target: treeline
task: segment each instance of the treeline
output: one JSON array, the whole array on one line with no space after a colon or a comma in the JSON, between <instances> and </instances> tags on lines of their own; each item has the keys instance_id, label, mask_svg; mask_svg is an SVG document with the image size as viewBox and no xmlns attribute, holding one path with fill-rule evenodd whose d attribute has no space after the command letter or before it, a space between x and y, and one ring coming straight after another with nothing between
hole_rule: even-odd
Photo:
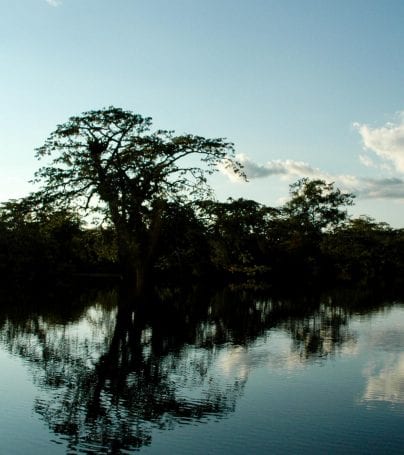
<instances>
[{"instance_id":1,"label":"treeline","mask_svg":"<svg viewBox=\"0 0 404 455\"><path fill-rule=\"evenodd\" d=\"M240 179L246 179L242 164L237 161L233 144L224 138L206 138L192 134L177 135L171 130L152 130L152 118L111 106L74 116L56 128L36 151L36 156L45 163L34 175L34 181L40 185L38 190L21 200L4 202L0 208L0 276L6 280L24 282L52 277L60 281L69 276L120 276L131 296L141 296L149 285L166 280L190 283L194 280L260 282L293 285L297 282L328 281L366 282L372 280L392 282L401 277L404 263L403 243L404 233L367 218L349 219L345 208L353 203L353 196L321 180L302 179L290 186L290 200L281 207L275 208L242 199L219 202L213 199L207 177L222 168Z\"/></svg>"},{"instance_id":2,"label":"treeline","mask_svg":"<svg viewBox=\"0 0 404 455\"><path fill-rule=\"evenodd\" d=\"M190 282L194 280L225 281L275 284L282 283L292 285L298 281L332 283L338 282L363 283L376 280L383 283L390 283L400 280L404 273L404 229L394 229L385 223L378 223L368 217L348 218L345 207L353 203L353 195L345 193L321 180L301 179L290 187L290 199L284 206L276 208L266 206L252 200L241 199L219 202L212 200L199 200L186 204L167 202L161 203L159 221L153 228L153 266L149 273L154 282L165 281ZM4 281L23 282L45 279L63 280L73 276L121 276L121 267L118 254L116 229L108 224L92 227L73 210L55 208L51 205L38 208L28 198L17 201L9 201L2 204L0 210L0 275Z\"/></svg>"}]
</instances>

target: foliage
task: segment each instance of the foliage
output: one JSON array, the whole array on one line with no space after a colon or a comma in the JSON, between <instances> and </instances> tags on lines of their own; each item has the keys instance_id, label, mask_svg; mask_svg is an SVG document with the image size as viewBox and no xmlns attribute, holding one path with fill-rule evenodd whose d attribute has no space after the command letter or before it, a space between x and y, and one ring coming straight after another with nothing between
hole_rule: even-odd
<instances>
[{"instance_id":1,"label":"foliage","mask_svg":"<svg viewBox=\"0 0 404 455\"><path fill-rule=\"evenodd\" d=\"M0 269L2 274L17 280L25 281L47 275L77 273L91 270L92 272L97 271L100 267L113 262L113 245L102 231L93 229L83 229L81 222L77 215L66 209L55 210L49 207L39 207L34 204L32 198L28 197L20 200L13 200L2 204L0 208Z\"/></svg>"},{"instance_id":2,"label":"foliage","mask_svg":"<svg viewBox=\"0 0 404 455\"><path fill-rule=\"evenodd\" d=\"M242 272L252 275L262 272L262 268L266 250L266 238L268 222L274 210L254 201L241 198L236 200L229 198L226 202L206 201L200 203L205 219L210 242L212 263L217 270L225 270L232 273Z\"/></svg>"},{"instance_id":3,"label":"foliage","mask_svg":"<svg viewBox=\"0 0 404 455\"><path fill-rule=\"evenodd\" d=\"M347 212L341 207L353 205L354 195L349 193L343 193L331 183L327 183L323 180L312 180L304 178L291 185L290 190L291 199L286 204L284 208L285 215L297 224L305 233L326 231L334 229L346 220L347 216Z\"/></svg>"},{"instance_id":4,"label":"foliage","mask_svg":"<svg viewBox=\"0 0 404 455\"><path fill-rule=\"evenodd\" d=\"M219 163L225 163L237 173L242 174L240 166L233 160L234 154L233 144L221 138L210 139L188 134L176 136L172 131L162 130L151 132L151 119L117 108L111 107L105 109L87 112L69 119L67 123L59 125L37 151L38 158L53 157L52 161L36 172L36 181L42 183L42 190L38 193L39 199L64 207L73 207L86 214L95 211L102 214L104 220L112 224L116 232L118 255L124 275L136 279L136 287L142 287L146 270L150 270L155 258L155 248L160 232L162 209L167 202L181 204L192 199L204 197L211 194L206 177L216 170Z\"/></svg>"},{"instance_id":5,"label":"foliage","mask_svg":"<svg viewBox=\"0 0 404 455\"><path fill-rule=\"evenodd\" d=\"M404 246L402 233L395 231L386 223L377 223L371 217L363 216L358 218L350 220L348 224L340 228L332 235L324 236L322 243L322 250L328 257L328 262L332 264L333 273L343 280L367 282L376 279L380 281L387 279L392 279L400 273L404 266L403 247Z\"/></svg>"},{"instance_id":6,"label":"foliage","mask_svg":"<svg viewBox=\"0 0 404 455\"><path fill-rule=\"evenodd\" d=\"M202 221L196 212L196 207L192 204L166 203L161 216L161 232L157 249L158 254L156 264L156 268L160 274L172 279L179 276L184 278L201 277L210 269L209 258L209 249L207 232Z\"/></svg>"},{"instance_id":7,"label":"foliage","mask_svg":"<svg viewBox=\"0 0 404 455\"><path fill-rule=\"evenodd\" d=\"M220 165L231 166L234 172L243 175L241 165L235 161L233 145L222 138L210 139L188 134L176 136L172 131L161 130L151 131L151 119L117 108L112 107L76 115L56 128L37 151L37 157L46 161L36 174L36 181L42 184L41 189L25 198L4 202L0 207L0 273L23 280L54 274L119 273L138 293L143 290L146 278L188 280L207 278L238 280L264 280L272 283L287 282L291 276L304 282L334 278L338 280L362 281L404 275L404 230L392 230L386 223L378 223L367 217L349 219L346 207L353 205L354 195L344 192L324 180L303 178L290 186L290 200L280 208L269 207L252 200L230 198L225 203L214 200L206 178Z\"/></svg>"}]
</instances>

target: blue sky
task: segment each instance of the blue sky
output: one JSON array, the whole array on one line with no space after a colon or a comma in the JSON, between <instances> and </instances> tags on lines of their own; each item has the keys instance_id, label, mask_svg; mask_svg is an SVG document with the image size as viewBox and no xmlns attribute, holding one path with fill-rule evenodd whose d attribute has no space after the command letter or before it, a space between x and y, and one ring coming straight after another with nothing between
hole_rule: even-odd
<instances>
[{"instance_id":1,"label":"blue sky","mask_svg":"<svg viewBox=\"0 0 404 455\"><path fill-rule=\"evenodd\" d=\"M404 2L399 0L60 0L0 0L0 85L0 200L24 196L33 188L28 182L39 165L33 154L56 125L81 112L112 105L153 117L155 127L216 137L226 137L233 142L249 177L249 183L242 183L218 174L212 181L220 199L245 196L276 207L287 198L289 184L304 176L324 178L357 195L353 215L366 214L397 227L404 227L404 11Z\"/></svg>"}]
</instances>

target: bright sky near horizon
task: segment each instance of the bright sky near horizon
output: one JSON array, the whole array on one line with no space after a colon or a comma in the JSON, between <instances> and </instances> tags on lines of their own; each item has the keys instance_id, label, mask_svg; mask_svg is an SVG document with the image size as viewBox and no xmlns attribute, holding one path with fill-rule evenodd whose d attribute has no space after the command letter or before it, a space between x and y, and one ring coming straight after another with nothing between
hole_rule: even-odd
<instances>
[{"instance_id":1,"label":"bright sky near horizon","mask_svg":"<svg viewBox=\"0 0 404 455\"><path fill-rule=\"evenodd\" d=\"M34 188L28 182L40 164L34 157L34 149L41 145L56 125L79 113L112 105L153 117L155 127L213 137L225 137L233 142L249 178L249 183L242 183L218 174L212 181L219 198L246 197L276 207L287 197L289 184L304 176L334 181L341 189L354 192L357 196L352 214L365 214L404 229L404 0L35 0L0 0L0 201L23 196Z\"/></svg>"}]
</instances>

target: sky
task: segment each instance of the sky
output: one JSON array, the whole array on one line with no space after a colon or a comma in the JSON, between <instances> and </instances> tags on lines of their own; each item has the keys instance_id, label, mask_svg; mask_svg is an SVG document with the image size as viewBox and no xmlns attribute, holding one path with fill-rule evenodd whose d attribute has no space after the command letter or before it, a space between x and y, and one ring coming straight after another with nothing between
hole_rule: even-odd
<instances>
[{"instance_id":1,"label":"sky","mask_svg":"<svg viewBox=\"0 0 404 455\"><path fill-rule=\"evenodd\" d=\"M82 112L114 105L153 118L154 127L212 137L225 137L234 143L238 159L243 163L249 182L240 182L231 175L219 173L211 180L219 199L243 197L277 207L286 201L290 184L303 177L320 178L356 195L352 216L366 215L404 229L404 2L400 0L59 0L0 0L0 201L23 197L35 188L28 182L41 164L35 158L35 148L40 146L57 125Z\"/></svg>"}]
</instances>

